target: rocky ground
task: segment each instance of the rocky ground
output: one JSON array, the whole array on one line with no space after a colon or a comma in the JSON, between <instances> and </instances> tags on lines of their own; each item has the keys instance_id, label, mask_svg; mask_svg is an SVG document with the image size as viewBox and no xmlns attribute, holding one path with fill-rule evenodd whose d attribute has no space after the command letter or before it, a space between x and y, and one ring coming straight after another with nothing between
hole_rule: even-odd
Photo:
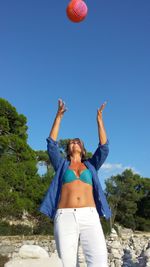
<instances>
[{"instance_id":1,"label":"rocky ground","mask_svg":"<svg viewBox=\"0 0 150 267\"><path fill-rule=\"evenodd\" d=\"M9 257L9 261L5 265L5 267L51 267L62 267L61 261L58 257L56 249L55 242L52 237L48 236L33 236L27 237L23 236L17 236L15 237L0 237L0 254L4 257ZM150 267L150 233L137 232L133 232L129 229L122 228L118 225L117 232L113 228L109 237L106 239L108 251L108 267ZM87 267L82 250L82 248L80 245L79 250L79 262L78 267Z\"/></svg>"}]
</instances>

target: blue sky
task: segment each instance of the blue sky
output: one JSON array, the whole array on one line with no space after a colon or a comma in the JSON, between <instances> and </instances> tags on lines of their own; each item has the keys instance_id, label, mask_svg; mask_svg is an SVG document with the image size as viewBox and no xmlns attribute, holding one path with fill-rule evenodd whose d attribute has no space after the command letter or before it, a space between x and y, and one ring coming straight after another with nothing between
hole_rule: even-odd
<instances>
[{"instance_id":1,"label":"blue sky","mask_svg":"<svg viewBox=\"0 0 150 267\"><path fill-rule=\"evenodd\" d=\"M150 125L149 121L150 105L150 0L143 0L121 0L107 1L87 0L88 15L84 21L76 24L69 21L66 16L66 8L69 1L65 0L61 1L35 0L18 1L4 0L0 4L0 96L8 100L18 111L26 116L28 121L28 143L35 150L46 150L46 141L56 113L58 98L62 98L66 103L68 110L64 116L58 138L70 138L78 136L83 139L88 151L94 152L98 143L98 136L96 118L97 108L106 100L107 105L103 113L104 122L110 144L110 153L105 163L99 172L103 187L105 178L121 172L128 167L139 173L142 177L150 177L149 149L150 145Z\"/></svg>"}]
</instances>

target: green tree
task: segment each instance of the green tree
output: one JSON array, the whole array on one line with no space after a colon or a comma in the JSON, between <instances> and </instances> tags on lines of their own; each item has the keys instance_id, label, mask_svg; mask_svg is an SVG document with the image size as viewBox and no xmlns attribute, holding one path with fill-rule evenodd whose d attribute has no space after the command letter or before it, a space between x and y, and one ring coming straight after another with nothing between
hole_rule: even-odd
<instances>
[{"instance_id":1,"label":"green tree","mask_svg":"<svg viewBox=\"0 0 150 267\"><path fill-rule=\"evenodd\" d=\"M131 169L126 169L123 173L115 176L113 176L106 181L106 194L111 207L113 213L112 220L113 224L116 221L125 226L134 229L136 229L136 215L139 208L138 205L140 205L141 201L144 195L143 195L144 190L142 186L143 184L143 179L140 175L133 173Z\"/></svg>"},{"instance_id":2,"label":"green tree","mask_svg":"<svg viewBox=\"0 0 150 267\"><path fill-rule=\"evenodd\" d=\"M27 123L26 117L22 114L18 114L15 107L12 106L9 102L2 98L0 98L0 136L3 135L8 136L8 135L12 134L16 135L22 139L27 140L27 128L26 121Z\"/></svg>"},{"instance_id":3,"label":"green tree","mask_svg":"<svg viewBox=\"0 0 150 267\"><path fill-rule=\"evenodd\" d=\"M27 120L25 116L17 113L16 109L7 101L1 98L0 99L0 162L0 202L1 206L0 211L0 217L2 218L17 217L21 218L24 211L33 213L37 205L40 201L42 194L45 189L40 177L37 173L37 163L36 154L30 147L27 143Z\"/></svg>"},{"instance_id":4,"label":"green tree","mask_svg":"<svg viewBox=\"0 0 150 267\"><path fill-rule=\"evenodd\" d=\"M142 190L143 196L137 203L137 207L138 207L136 214L136 223L137 229L141 230L150 231L150 179L148 178L143 178L140 187L141 192Z\"/></svg>"}]
</instances>

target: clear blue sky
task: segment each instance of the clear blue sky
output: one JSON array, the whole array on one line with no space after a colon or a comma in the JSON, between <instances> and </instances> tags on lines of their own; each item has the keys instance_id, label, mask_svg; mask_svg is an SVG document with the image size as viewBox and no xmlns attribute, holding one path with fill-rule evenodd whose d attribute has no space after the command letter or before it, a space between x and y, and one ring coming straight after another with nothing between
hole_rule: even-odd
<instances>
[{"instance_id":1,"label":"clear blue sky","mask_svg":"<svg viewBox=\"0 0 150 267\"><path fill-rule=\"evenodd\" d=\"M144 177L150 177L150 125L149 121L150 107L150 0L143 0L107 0L86 0L89 11L87 18L79 24L74 24L67 19L65 11L69 1L65 0L58 1L38 0L6 0L0 2L0 96L8 100L18 111L26 116L28 121L28 143L35 150L46 149L46 140L56 112L58 98L62 98L66 103L68 110L62 121L59 138L79 137L83 139L88 151L94 152L98 143L98 137L96 119L97 108L107 99L108 103L103 114L106 129L110 144L110 153L100 172L103 185L104 179L114 174L122 172L128 166Z\"/></svg>"}]
</instances>

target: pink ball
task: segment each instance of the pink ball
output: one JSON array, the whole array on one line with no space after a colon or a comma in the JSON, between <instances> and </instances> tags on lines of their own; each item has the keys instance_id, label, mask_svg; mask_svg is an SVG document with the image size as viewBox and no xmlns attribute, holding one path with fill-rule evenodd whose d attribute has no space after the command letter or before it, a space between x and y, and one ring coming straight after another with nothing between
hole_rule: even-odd
<instances>
[{"instance_id":1,"label":"pink ball","mask_svg":"<svg viewBox=\"0 0 150 267\"><path fill-rule=\"evenodd\" d=\"M88 10L87 6L83 0L72 0L68 5L66 11L68 18L73 22L79 22L81 21L86 17Z\"/></svg>"}]
</instances>

